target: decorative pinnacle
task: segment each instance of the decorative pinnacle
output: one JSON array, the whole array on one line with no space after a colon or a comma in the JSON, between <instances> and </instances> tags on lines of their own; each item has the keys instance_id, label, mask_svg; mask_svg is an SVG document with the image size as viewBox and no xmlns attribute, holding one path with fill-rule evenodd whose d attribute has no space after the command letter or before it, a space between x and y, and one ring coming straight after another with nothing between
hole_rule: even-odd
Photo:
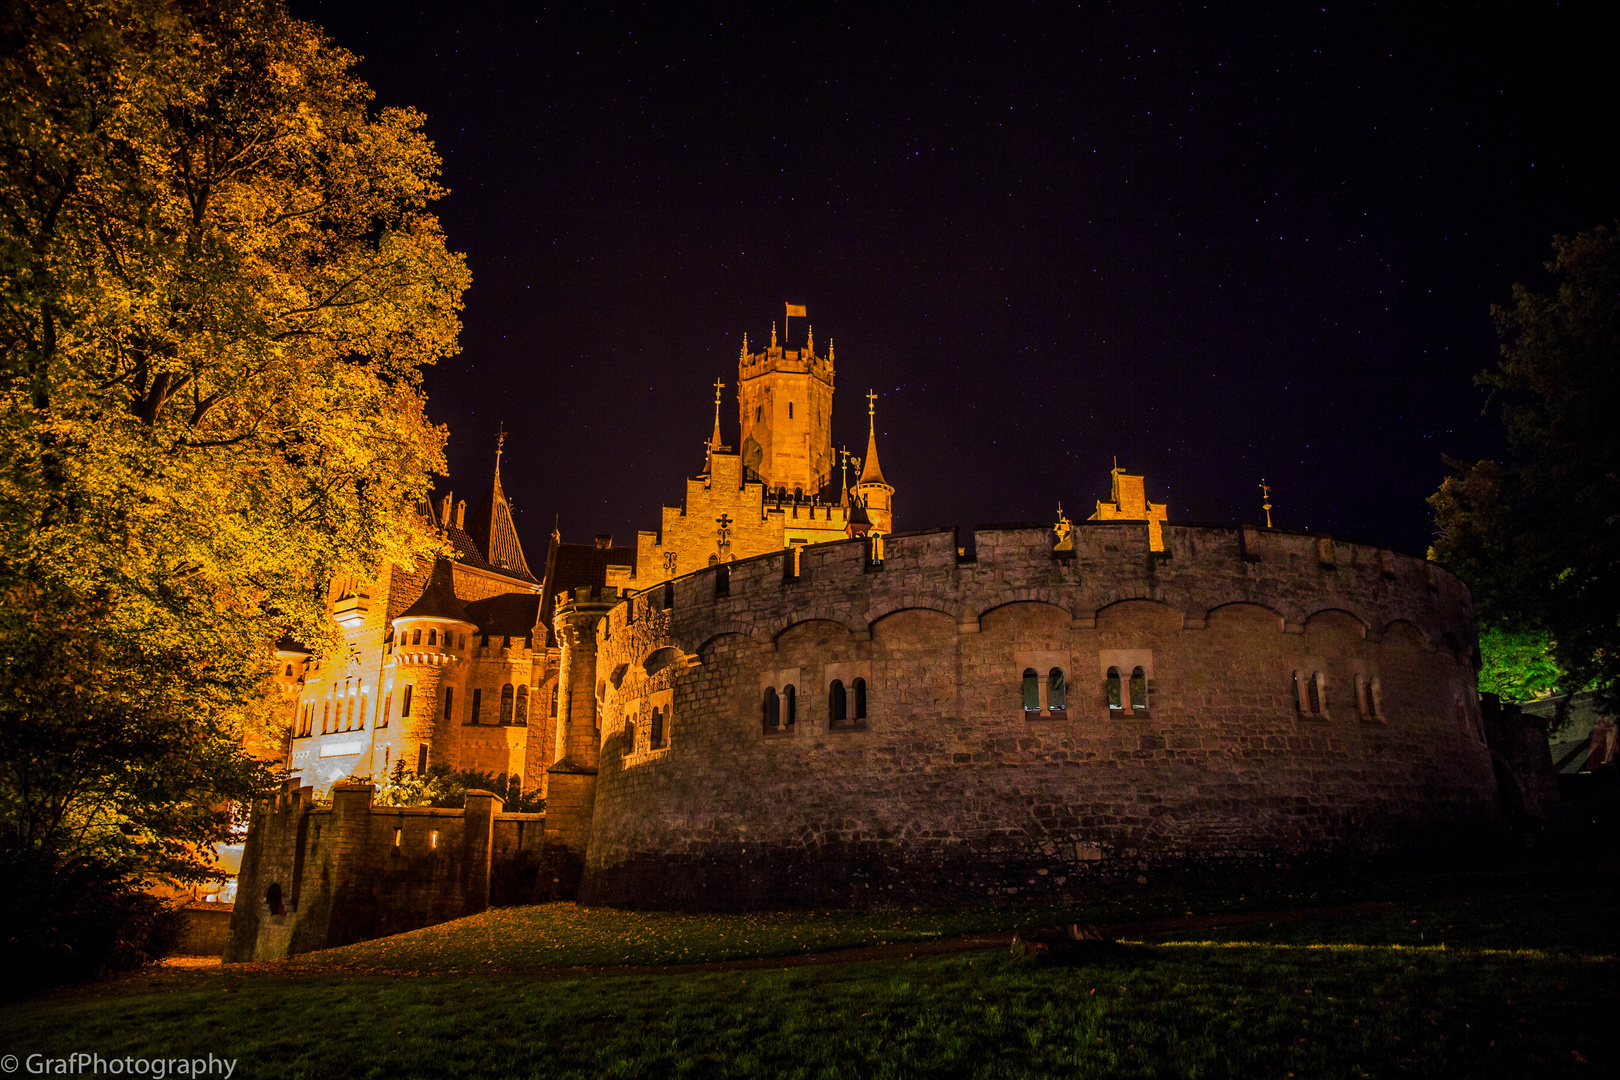
<instances>
[{"instance_id":1,"label":"decorative pinnacle","mask_svg":"<svg viewBox=\"0 0 1620 1080\"><path fill-rule=\"evenodd\" d=\"M771 348L777 348L777 331L775 322L773 320L771 336Z\"/></svg>"},{"instance_id":2,"label":"decorative pinnacle","mask_svg":"<svg viewBox=\"0 0 1620 1080\"><path fill-rule=\"evenodd\" d=\"M1272 504L1270 500L1270 488L1263 477L1259 485L1263 494L1263 508L1265 512L1267 529L1272 528L1271 512Z\"/></svg>"},{"instance_id":3,"label":"decorative pinnacle","mask_svg":"<svg viewBox=\"0 0 1620 1080\"><path fill-rule=\"evenodd\" d=\"M875 424L875 405L878 395L873 391L869 389L866 395L869 405L869 421Z\"/></svg>"}]
</instances>

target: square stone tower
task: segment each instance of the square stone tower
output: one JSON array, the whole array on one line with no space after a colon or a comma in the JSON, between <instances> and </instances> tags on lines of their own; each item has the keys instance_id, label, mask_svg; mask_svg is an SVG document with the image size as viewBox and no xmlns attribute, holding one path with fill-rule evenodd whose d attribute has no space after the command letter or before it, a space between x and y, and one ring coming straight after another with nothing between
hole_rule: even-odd
<instances>
[{"instance_id":1,"label":"square stone tower","mask_svg":"<svg viewBox=\"0 0 1620 1080\"><path fill-rule=\"evenodd\" d=\"M790 498L797 492L808 500L831 480L836 464L831 444L831 414L834 385L834 363L831 343L825 356L816 355L812 330L807 331L805 347L793 350L779 344L774 325L769 348L752 354L745 338L739 363L738 391L742 464L757 474L769 493L784 489Z\"/></svg>"}]
</instances>

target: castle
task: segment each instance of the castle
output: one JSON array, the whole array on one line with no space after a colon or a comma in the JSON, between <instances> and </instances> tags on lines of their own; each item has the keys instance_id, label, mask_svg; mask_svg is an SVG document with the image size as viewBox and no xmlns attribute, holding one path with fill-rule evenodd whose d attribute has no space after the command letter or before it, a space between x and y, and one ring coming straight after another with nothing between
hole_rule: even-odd
<instances>
[{"instance_id":1,"label":"castle","mask_svg":"<svg viewBox=\"0 0 1620 1080\"><path fill-rule=\"evenodd\" d=\"M856 483L836 481L830 437L833 354L778 346L739 358L740 451L722 443L718 403L703 470L634 549L552 542L541 580L530 575L496 479L470 525L448 497L430 514L460 558L333 587L333 617L353 633L347 657L304 672L288 792L254 809L227 959L269 956L392 932L502 903L557 896L630 907L738 909L874 902L932 903L1147 887L1326 861L1423 854L1488 843L1502 827L1498 774L1475 686L1475 630L1468 589L1440 566L1390 551L1273 529L1182 525L1146 498L1143 479L1114 469L1111 496L1088 522L893 533L893 492L877 464L875 423ZM376 807L369 782L396 761L506 772L547 797L545 814L508 814L493 795L472 792L463 811Z\"/></svg>"}]
</instances>

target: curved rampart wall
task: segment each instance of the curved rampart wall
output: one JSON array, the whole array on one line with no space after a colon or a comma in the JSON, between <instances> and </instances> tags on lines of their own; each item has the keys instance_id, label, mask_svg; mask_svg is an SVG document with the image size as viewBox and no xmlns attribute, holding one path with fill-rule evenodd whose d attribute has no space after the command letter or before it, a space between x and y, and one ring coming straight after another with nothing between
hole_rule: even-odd
<instances>
[{"instance_id":1,"label":"curved rampart wall","mask_svg":"<svg viewBox=\"0 0 1620 1080\"><path fill-rule=\"evenodd\" d=\"M739 908L1070 893L1102 883L1135 887L1236 869L1439 850L1489 840L1500 821L1474 686L1474 627L1467 588L1439 566L1372 548L1271 531L1169 526L1166 553L1150 553L1143 523L1096 523L1076 528L1072 558L1053 554L1051 532L1037 528L981 529L962 554L953 530L890 537L879 569L859 541L808 548L794 580L777 553L730 565L723 596L711 568L619 604L598 630L602 749L581 901L640 907ZM1067 677L1066 709L1025 711L1021 673L1056 668ZM847 730L829 726L829 684L868 685L865 725ZM793 728L769 733L761 717L764 690L797 692ZM1295 674L1319 680L1318 713L1296 701ZM1147 708L1130 708L1128 677L1139 666L1147 676ZM1108 668L1123 673L1123 708L1108 707ZM650 746L652 709L663 719L663 746Z\"/></svg>"}]
</instances>

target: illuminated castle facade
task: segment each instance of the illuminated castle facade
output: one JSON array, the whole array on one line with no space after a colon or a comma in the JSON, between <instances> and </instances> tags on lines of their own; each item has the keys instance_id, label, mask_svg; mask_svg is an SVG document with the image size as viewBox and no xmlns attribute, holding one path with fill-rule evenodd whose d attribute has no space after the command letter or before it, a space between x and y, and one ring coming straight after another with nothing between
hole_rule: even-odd
<instances>
[{"instance_id":1,"label":"illuminated castle facade","mask_svg":"<svg viewBox=\"0 0 1620 1080\"><path fill-rule=\"evenodd\" d=\"M397 932L504 904L560 897L627 907L714 909L1073 898L1098 892L1274 878L1280 869L1479 850L1500 838L1506 813L1553 814L1557 787L1517 768L1492 739L1476 688L1476 629L1468 588L1439 565L1390 551L1286 530L1173 523L1139 477L1114 468L1109 499L1086 521L892 533L894 491L880 470L869 394L869 444L853 485L830 442L834 351L782 346L772 343L738 362L739 450L723 442L718 399L703 470L633 548L552 542L542 575L530 574L498 481L472 520L448 499L432 515L456 557L333 587L332 606L350 650L303 675L289 789L254 808L226 959L265 958ZM547 798L544 814L512 813L500 793L469 791L464 809L375 806L373 784L396 761L415 771L436 763L506 774Z\"/></svg>"},{"instance_id":2,"label":"illuminated castle facade","mask_svg":"<svg viewBox=\"0 0 1620 1080\"><path fill-rule=\"evenodd\" d=\"M750 353L745 337L738 370L739 451L725 444L721 432L721 388L717 382L714 424L702 471L686 480L684 502L663 508L662 531L639 533L635 547L615 547L605 535L588 544L567 544L555 533L539 576L530 570L501 481L499 448L491 485L472 514L451 495L422 509L449 555L410 567L387 566L371 581L334 580L328 601L344 647L317 663L296 642L284 641L277 654L278 677L296 709L285 760L290 773L320 792L346 777L384 778L400 763L417 774L436 764L516 779L521 791L545 795L549 769L568 754L556 741L557 695L564 660L552 617L556 600L580 588L642 590L702 568L781 550L868 535L876 543L893 528L893 488L883 478L876 447L874 394L868 394L869 434L865 458L835 454L830 437L835 372L831 345L820 355L811 330L800 350L779 345L774 326L769 347Z\"/></svg>"}]
</instances>

